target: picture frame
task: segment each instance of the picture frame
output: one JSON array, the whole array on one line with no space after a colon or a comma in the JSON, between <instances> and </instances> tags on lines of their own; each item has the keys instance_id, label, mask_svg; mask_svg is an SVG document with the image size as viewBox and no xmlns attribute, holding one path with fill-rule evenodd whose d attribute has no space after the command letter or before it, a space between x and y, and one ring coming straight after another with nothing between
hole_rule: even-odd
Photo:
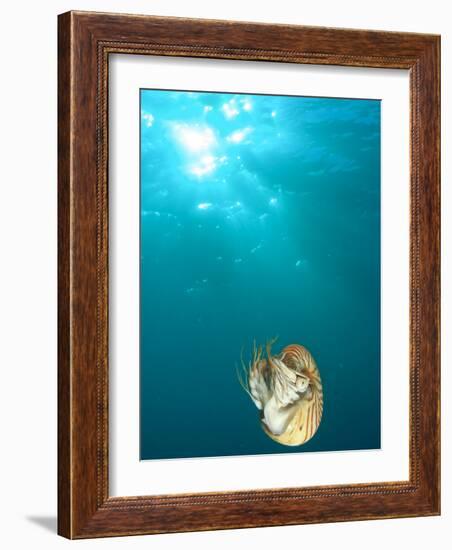
<instances>
[{"instance_id":1,"label":"picture frame","mask_svg":"<svg viewBox=\"0 0 452 550\"><path fill-rule=\"evenodd\" d=\"M436 35L357 30L85 12L69 12L59 16L58 25L58 485L58 534L71 539L129 535L436 515L440 513L440 124L440 37ZM139 496L109 496L109 252L109 105L108 101L109 59L112 54L201 58L408 70L410 82L410 211L409 436L409 480L369 483Z\"/></svg>"}]
</instances>

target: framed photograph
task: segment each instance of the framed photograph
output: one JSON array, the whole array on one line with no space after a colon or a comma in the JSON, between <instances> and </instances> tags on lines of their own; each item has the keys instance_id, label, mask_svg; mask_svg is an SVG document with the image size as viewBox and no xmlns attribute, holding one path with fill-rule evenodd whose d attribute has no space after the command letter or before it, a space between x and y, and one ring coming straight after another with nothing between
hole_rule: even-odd
<instances>
[{"instance_id":1,"label":"framed photograph","mask_svg":"<svg viewBox=\"0 0 452 550\"><path fill-rule=\"evenodd\" d=\"M58 532L67 539L432 515L440 513L439 348L440 201L439 36L427 35L69 11L59 17L59 349L59 474Z\"/></svg>"}]
</instances>

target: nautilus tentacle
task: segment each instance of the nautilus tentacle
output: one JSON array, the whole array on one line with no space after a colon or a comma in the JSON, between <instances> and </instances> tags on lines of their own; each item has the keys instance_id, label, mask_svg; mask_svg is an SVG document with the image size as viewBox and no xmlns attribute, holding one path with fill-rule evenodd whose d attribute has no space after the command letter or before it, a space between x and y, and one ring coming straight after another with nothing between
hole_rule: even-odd
<instances>
[{"instance_id":1,"label":"nautilus tentacle","mask_svg":"<svg viewBox=\"0 0 452 550\"><path fill-rule=\"evenodd\" d=\"M285 347L279 355L272 355L271 350L274 340L266 343L266 351L267 359L263 357L263 348L254 344L252 357L247 367L242 360L245 380L239 376L240 382L260 411L261 423L266 434L274 440L282 444L294 446L304 444L314 436L319 426L322 417L323 407L323 392L319 371L313 357L307 349L300 345L294 344Z\"/></svg>"}]
</instances>

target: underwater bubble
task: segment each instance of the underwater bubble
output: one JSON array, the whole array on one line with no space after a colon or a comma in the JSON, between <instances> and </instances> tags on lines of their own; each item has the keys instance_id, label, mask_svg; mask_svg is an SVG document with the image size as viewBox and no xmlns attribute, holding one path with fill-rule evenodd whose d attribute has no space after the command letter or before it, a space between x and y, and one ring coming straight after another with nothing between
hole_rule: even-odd
<instances>
[{"instance_id":1,"label":"underwater bubble","mask_svg":"<svg viewBox=\"0 0 452 550\"><path fill-rule=\"evenodd\" d=\"M201 210L207 210L212 207L212 203L204 202L206 203L199 203L197 206L198 209Z\"/></svg>"},{"instance_id":2,"label":"underwater bubble","mask_svg":"<svg viewBox=\"0 0 452 550\"><path fill-rule=\"evenodd\" d=\"M237 117L235 116L239 115L239 111L237 107L235 99L232 99L222 105L221 109L227 119L231 119Z\"/></svg>"},{"instance_id":3,"label":"underwater bubble","mask_svg":"<svg viewBox=\"0 0 452 550\"><path fill-rule=\"evenodd\" d=\"M153 124L155 119L153 115L149 113L143 112L142 113L142 118L146 127L152 127Z\"/></svg>"},{"instance_id":4,"label":"underwater bubble","mask_svg":"<svg viewBox=\"0 0 452 550\"><path fill-rule=\"evenodd\" d=\"M216 167L216 158L211 155L206 155L202 157L197 165L191 166L190 171L193 174L197 176L203 176L212 172Z\"/></svg>"},{"instance_id":5,"label":"underwater bubble","mask_svg":"<svg viewBox=\"0 0 452 550\"><path fill-rule=\"evenodd\" d=\"M229 136L227 136L226 140L230 143L237 144L242 142L252 131L253 130L249 127L232 132Z\"/></svg>"}]
</instances>

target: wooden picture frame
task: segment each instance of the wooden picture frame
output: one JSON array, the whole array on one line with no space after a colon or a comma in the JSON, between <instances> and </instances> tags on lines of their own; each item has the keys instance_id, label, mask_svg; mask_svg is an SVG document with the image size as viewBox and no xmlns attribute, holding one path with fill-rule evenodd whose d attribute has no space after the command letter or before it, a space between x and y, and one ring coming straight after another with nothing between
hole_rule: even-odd
<instances>
[{"instance_id":1,"label":"wooden picture frame","mask_svg":"<svg viewBox=\"0 0 452 550\"><path fill-rule=\"evenodd\" d=\"M81 538L388 518L436 515L440 513L440 331L440 120L440 37L432 35L143 16L81 12L69 12L59 16L58 109L58 232L58 343L58 533L69 538ZM179 56L384 68L408 69L410 74L411 140L410 159L410 432L409 481L214 493L132 497L110 497L108 487L108 208L108 61L110 53Z\"/></svg>"}]
</instances>

